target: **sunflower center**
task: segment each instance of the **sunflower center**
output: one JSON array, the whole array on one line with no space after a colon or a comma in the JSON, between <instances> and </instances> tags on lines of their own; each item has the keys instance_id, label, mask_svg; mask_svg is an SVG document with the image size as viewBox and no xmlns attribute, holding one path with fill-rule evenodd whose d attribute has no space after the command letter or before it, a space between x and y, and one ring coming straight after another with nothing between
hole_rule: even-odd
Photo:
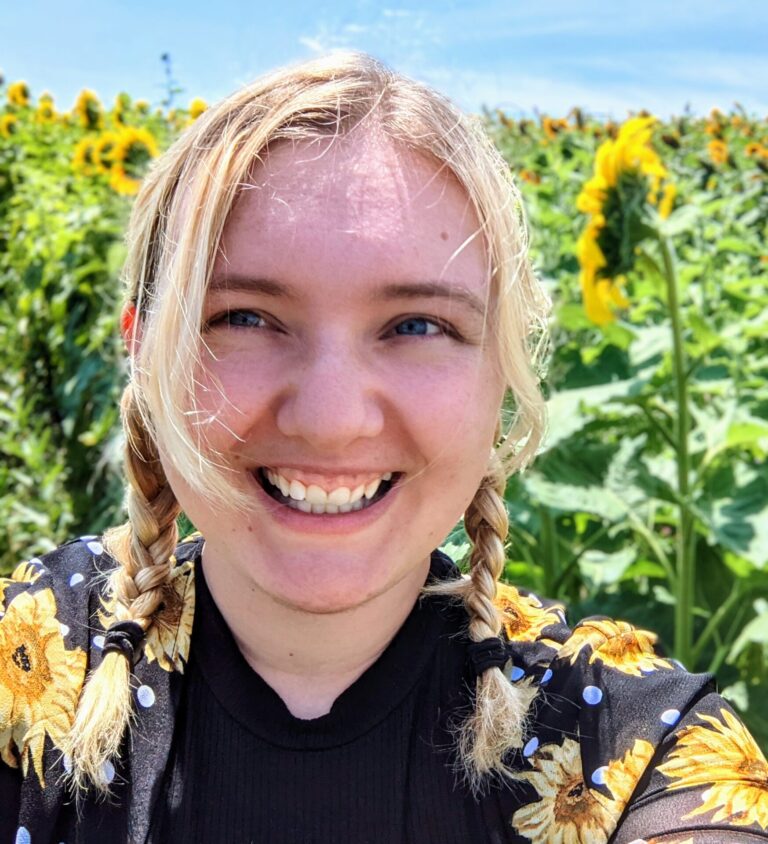
<instances>
[{"instance_id":1,"label":"sunflower center","mask_svg":"<svg viewBox=\"0 0 768 844\"><path fill-rule=\"evenodd\" d=\"M554 813L555 819L559 824L566 823L579 824L584 820L590 817L592 800L591 796L582 779L575 775L563 783L555 800Z\"/></svg>"},{"instance_id":2,"label":"sunflower center","mask_svg":"<svg viewBox=\"0 0 768 844\"><path fill-rule=\"evenodd\" d=\"M23 671L29 673L32 669L32 664L25 644L20 644L12 654L12 660L16 666Z\"/></svg>"}]
</instances>

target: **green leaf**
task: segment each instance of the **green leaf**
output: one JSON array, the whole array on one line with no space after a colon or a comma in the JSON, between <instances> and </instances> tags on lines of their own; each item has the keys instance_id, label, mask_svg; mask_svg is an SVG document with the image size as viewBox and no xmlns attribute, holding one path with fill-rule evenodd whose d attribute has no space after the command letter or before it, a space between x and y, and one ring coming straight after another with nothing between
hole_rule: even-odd
<instances>
[{"instance_id":1,"label":"green leaf","mask_svg":"<svg viewBox=\"0 0 768 844\"><path fill-rule=\"evenodd\" d=\"M673 238L684 232L694 228L701 214L701 209L697 205L687 204L676 209L666 220L661 220L659 224L660 233L667 238Z\"/></svg>"}]
</instances>

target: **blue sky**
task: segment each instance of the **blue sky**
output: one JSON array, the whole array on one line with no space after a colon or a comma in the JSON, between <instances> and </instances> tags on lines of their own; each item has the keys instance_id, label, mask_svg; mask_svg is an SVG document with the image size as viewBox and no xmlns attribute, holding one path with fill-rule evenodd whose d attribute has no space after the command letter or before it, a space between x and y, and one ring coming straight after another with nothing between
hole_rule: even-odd
<instances>
[{"instance_id":1,"label":"blue sky","mask_svg":"<svg viewBox=\"0 0 768 844\"><path fill-rule=\"evenodd\" d=\"M629 109L647 108L661 116L680 112L688 102L697 113L717 106L727 110L735 100L762 117L768 114L768 4L753 0L645 0L622 7L607 0L549 0L545 2L502 0L376 3L365 1L259 3L245 0L146 0L54 3L50 0L18 0L5 4L0 21L0 67L8 80L25 79L36 94L49 89L61 110L70 107L79 89L89 86L108 102L121 90L156 103L163 97L164 70L159 55L171 54L174 77L185 90L179 101L184 105L195 95L212 102L272 67L338 48L362 49L449 94L467 110L500 106L515 114L541 111L561 115L577 104L599 115L623 118Z\"/></svg>"}]
</instances>

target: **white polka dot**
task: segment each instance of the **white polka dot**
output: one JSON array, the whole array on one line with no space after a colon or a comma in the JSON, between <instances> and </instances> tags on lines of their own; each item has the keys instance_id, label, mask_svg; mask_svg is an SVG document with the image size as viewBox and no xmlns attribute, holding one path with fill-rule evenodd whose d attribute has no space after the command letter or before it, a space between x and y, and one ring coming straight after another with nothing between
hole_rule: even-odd
<instances>
[{"instance_id":1,"label":"white polka dot","mask_svg":"<svg viewBox=\"0 0 768 844\"><path fill-rule=\"evenodd\" d=\"M104 549L101 543L97 541L87 541L87 546L92 553L97 556L103 554Z\"/></svg>"},{"instance_id":2,"label":"white polka dot","mask_svg":"<svg viewBox=\"0 0 768 844\"><path fill-rule=\"evenodd\" d=\"M541 677L540 684L543 685L549 682L553 675L552 670L548 668Z\"/></svg>"},{"instance_id":3,"label":"white polka dot","mask_svg":"<svg viewBox=\"0 0 768 844\"><path fill-rule=\"evenodd\" d=\"M526 675L523 669L517 666L513 666L512 668L510 677L511 681L516 682L523 678Z\"/></svg>"},{"instance_id":4,"label":"white polka dot","mask_svg":"<svg viewBox=\"0 0 768 844\"><path fill-rule=\"evenodd\" d=\"M70 631L70 629L66 624L62 623L59 624L60 628L60 631L62 636L66 636Z\"/></svg>"},{"instance_id":5,"label":"white polka dot","mask_svg":"<svg viewBox=\"0 0 768 844\"><path fill-rule=\"evenodd\" d=\"M15 839L15 844L31 844L31 836L29 832L25 827L22 826L18 828Z\"/></svg>"},{"instance_id":6,"label":"white polka dot","mask_svg":"<svg viewBox=\"0 0 768 844\"><path fill-rule=\"evenodd\" d=\"M108 760L103 763L102 768L102 773L104 780L106 784L110 784L114 779L115 775L115 771L114 766Z\"/></svg>"},{"instance_id":7,"label":"white polka dot","mask_svg":"<svg viewBox=\"0 0 768 844\"><path fill-rule=\"evenodd\" d=\"M70 578L69 583L70 587L74 587L84 581L84 577L80 572L73 574Z\"/></svg>"},{"instance_id":8,"label":"white polka dot","mask_svg":"<svg viewBox=\"0 0 768 844\"><path fill-rule=\"evenodd\" d=\"M605 775L608 770L608 766L603 766L596 769L592 774L591 778L593 783L600 785L605 785Z\"/></svg>"},{"instance_id":9,"label":"white polka dot","mask_svg":"<svg viewBox=\"0 0 768 844\"><path fill-rule=\"evenodd\" d=\"M148 708L154 705L155 701L155 694L151 687L142 684L137 690L137 699L140 705L145 708Z\"/></svg>"},{"instance_id":10,"label":"white polka dot","mask_svg":"<svg viewBox=\"0 0 768 844\"><path fill-rule=\"evenodd\" d=\"M37 557L33 557L28 561L30 565L36 566L41 565L42 565L42 561L38 558Z\"/></svg>"},{"instance_id":11,"label":"white polka dot","mask_svg":"<svg viewBox=\"0 0 768 844\"><path fill-rule=\"evenodd\" d=\"M527 758L531 756L538 749L539 745L539 739L536 737L532 737L526 744L523 749L523 755Z\"/></svg>"},{"instance_id":12,"label":"white polka dot","mask_svg":"<svg viewBox=\"0 0 768 844\"><path fill-rule=\"evenodd\" d=\"M105 635L97 635L93 637L93 645L100 650L103 649L105 642Z\"/></svg>"},{"instance_id":13,"label":"white polka dot","mask_svg":"<svg viewBox=\"0 0 768 844\"><path fill-rule=\"evenodd\" d=\"M541 607L542 605L541 601L538 596L533 593L529 593L528 597L537 607Z\"/></svg>"},{"instance_id":14,"label":"white polka dot","mask_svg":"<svg viewBox=\"0 0 768 844\"><path fill-rule=\"evenodd\" d=\"M595 686L590 685L584 688L582 695L585 702L591 705L596 705L600 703L603 697L603 693L602 690Z\"/></svg>"},{"instance_id":15,"label":"white polka dot","mask_svg":"<svg viewBox=\"0 0 768 844\"><path fill-rule=\"evenodd\" d=\"M673 726L680 720L681 714L679 710L673 708L665 711L661 714L660 718L662 722L668 725Z\"/></svg>"},{"instance_id":16,"label":"white polka dot","mask_svg":"<svg viewBox=\"0 0 768 844\"><path fill-rule=\"evenodd\" d=\"M97 535L84 535L80 537L79 537L81 541L86 542L93 540L97 538Z\"/></svg>"},{"instance_id":17,"label":"white polka dot","mask_svg":"<svg viewBox=\"0 0 768 844\"><path fill-rule=\"evenodd\" d=\"M72 759L68 754L64 754L62 758L62 763L65 771L69 774L72 770Z\"/></svg>"}]
</instances>

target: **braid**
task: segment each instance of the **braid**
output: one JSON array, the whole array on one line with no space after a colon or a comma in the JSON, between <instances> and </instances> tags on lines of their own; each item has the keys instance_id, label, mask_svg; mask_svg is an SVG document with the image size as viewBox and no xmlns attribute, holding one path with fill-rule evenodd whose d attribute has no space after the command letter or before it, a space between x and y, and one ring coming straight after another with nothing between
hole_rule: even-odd
<instances>
[{"instance_id":1,"label":"braid","mask_svg":"<svg viewBox=\"0 0 768 844\"><path fill-rule=\"evenodd\" d=\"M469 638L475 642L499 636L502 625L500 615L494 604L497 581L503 571L505 558L504 543L508 530L508 518L503 496L506 476L498 455L494 450L489 468L465 514L465 530L473 544L469 577L426 588L427 594L443 594L462 598L469 615ZM508 775L504 757L508 750L521 747L531 701L537 692L528 681L512 683L498 667L489 667L477 678L474 709L458 728L457 745L460 767L471 790L477 795L485 789L488 775Z\"/></svg>"},{"instance_id":2,"label":"braid","mask_svg":"<svg viewBox=\"0 0 768 844\"><path fill-rule=\"evenodd\" d=\"M111 587L116 600L115 616L117 621L134 621L146 632L162 599L162 592L171 570L170 558L178 541L176 522L180 509L163 472L155 444L145 427L132 387L129 383L124 392L121 406L123 425L126 435L125 468L128 481L127 494L128 523L107 533L104 544L121 566L112 574ZM99 666L90 675L81 696L65 749L72 762L70 778L74 786L83 788L91 784L106 792L108 785L103 772L105 763L117 754L132 713L131 688L131 664L121 653L105 653Z\"/></svg>"}]
</instances>

